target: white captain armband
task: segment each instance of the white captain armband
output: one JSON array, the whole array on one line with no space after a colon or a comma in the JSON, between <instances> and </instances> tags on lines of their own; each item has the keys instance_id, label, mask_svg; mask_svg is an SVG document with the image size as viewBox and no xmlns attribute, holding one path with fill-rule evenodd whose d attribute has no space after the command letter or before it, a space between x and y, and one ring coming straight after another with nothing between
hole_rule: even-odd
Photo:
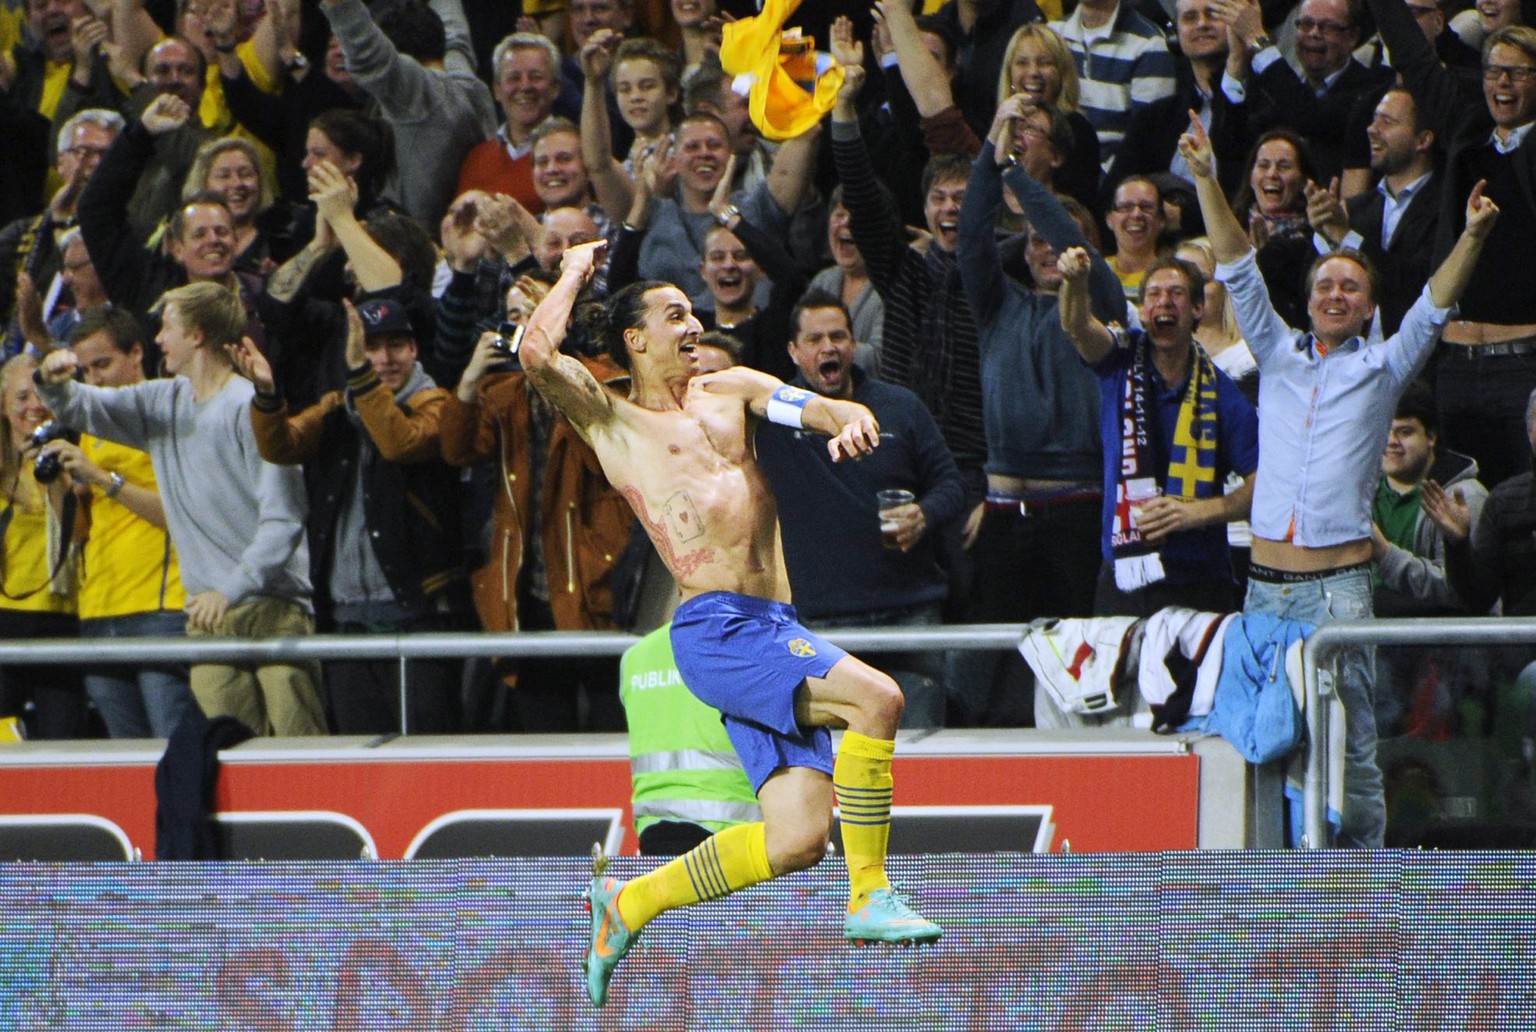
<instances>
[{"instance_id":1,"label":"white captain armband","mask_svg":"<svg viewBox=\"0 0 1536 1032\"><path fill-rule=\"evenodd\" d=\"M773 423L798 428L804 427L803 412L804 408L813 395L808 391L788 385L782 385L772 393L766 406L766 418Z\"/></svg>"}]
</instances>

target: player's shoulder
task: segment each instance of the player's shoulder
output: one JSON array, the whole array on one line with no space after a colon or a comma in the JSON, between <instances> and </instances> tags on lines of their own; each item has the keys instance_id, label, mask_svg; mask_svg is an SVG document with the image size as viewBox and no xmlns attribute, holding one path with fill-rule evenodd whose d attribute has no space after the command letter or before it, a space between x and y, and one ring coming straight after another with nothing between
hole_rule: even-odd
<instances>
[{"instance_id":1,"label":"player's shoulder","mask_svg":"<svg viewBox=\"0 0 1536 1032\"><path fill-rule=\"evenodd\" d=\"M751 396L780 387L782 382L770 375L746 366L737 365L720 370L695 376L690 382L690 387L711 394L735 394Z\"/></svg>"}]
</instances>

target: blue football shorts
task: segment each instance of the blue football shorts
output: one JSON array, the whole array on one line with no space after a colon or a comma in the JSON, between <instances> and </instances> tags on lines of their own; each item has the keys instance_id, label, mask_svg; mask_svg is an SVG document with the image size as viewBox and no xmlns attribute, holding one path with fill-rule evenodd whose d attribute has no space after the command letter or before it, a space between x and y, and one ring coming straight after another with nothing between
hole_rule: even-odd
<instances>
[{"instance_id":1,"label":"blue football shorts","mask_svg":"<svg viewBox=\"0 0 1536 1032\"><path fill-rule=\"evenodd\" d=\"M756 792L774 771L789 766L806 767L831 774L833 759L830 732L826 727L802 728L795 719L795 694L806 677L823 677L847 653L800 625L792 605L730 592L709 592L682 602L674 615L671 632L675 662L687 686L698 698L722 712L726 730Z\"/></svg>"}]
</instances>

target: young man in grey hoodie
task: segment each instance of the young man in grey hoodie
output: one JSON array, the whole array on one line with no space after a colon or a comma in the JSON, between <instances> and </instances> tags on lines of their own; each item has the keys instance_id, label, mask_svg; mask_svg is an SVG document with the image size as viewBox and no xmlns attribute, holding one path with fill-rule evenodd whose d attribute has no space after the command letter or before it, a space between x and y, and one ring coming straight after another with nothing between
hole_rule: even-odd
<instances>
[{"instance_id":1,"label":"young man in grey hoodie","mask_svg":"<svg viewBox=\"0 0 1536 1032\"><path fill-rule=\"evenodd\" d=\"M265 638L310 634L313 626L303 483L299 471L266 463L259 457L246 410L255 390L234 368L227 348L242 342L247 316L238 295L217 283L197 282L166 292L154 308L162 323L157 339L170 377L119 388L92 387L72 380L80 362L70 349L51 352L36 374L40 395L62 424L149 453L159 486L167 524L180 558L189 634ZM205 715L233 715L257 733L288 736L327 733L318 693L318 668L312 663L271 663L255 666L198 662L191 667L190 686Z\"/></svg>"}]
</instances>

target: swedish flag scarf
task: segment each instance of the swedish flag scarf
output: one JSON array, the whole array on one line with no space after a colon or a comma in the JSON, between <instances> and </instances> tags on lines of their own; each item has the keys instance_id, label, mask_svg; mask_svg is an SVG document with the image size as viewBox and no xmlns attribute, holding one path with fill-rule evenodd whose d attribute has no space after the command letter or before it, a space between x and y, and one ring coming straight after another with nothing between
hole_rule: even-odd
<instances>
[{"instance_id":1,"label":"swedish flag scarf","mask_svg":"<svg viewBox=\"0 0 1536 1032\"><path fill-rule=\"evenodd\" d=\"M1121 400L1121 456L1111 531L1111 551L1115 561L1116 584L1122 591L1133 591L1163 579L1166 574L1155 547L1146 542L1132 516L1133 504L1162 493L1187 500L1214 497L1219 489L1216 473L1218 426L1217 383L1214 365L1201 347L1193 346L1191 370L1175 423L1174 435L1166 460L1159 453L1149 398L1150 341L1139 334Z\"/></svg>"}]
</instances>

